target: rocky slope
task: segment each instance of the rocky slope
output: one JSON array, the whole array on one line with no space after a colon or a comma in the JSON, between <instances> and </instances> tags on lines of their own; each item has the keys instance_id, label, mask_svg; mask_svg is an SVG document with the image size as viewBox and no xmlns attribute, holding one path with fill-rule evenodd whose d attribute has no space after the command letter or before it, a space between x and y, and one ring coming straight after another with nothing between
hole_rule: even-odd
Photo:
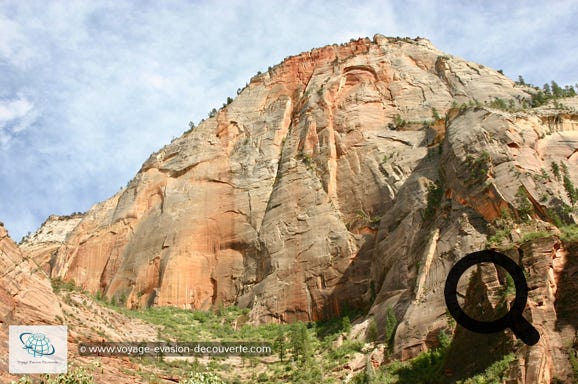
<instances>
[{"instance_id":1,"label":"rocky slope","mask_svg":"<svg viewBox=\"0 0 578 384\"><path fill-rule=\"evenodd\" d=\"M0 282L0 327L1 331L0 344L0 381L3 380L4 373L8 371L8 325L13 324L52 324L59 323L62 319L62 313L52 289L47 275L39 269L33 261L24 257L23 253L10 238L4 226L0 222Z\"/></svg>"},{"instance_id":2,"label":"rocky slope","mask_svg":"<svg viewBox=\"0 0 578 384\"><path fill-rule=\"evenodd\" d=\"M506 354L514 352L516 359L508 369L508 383L572 383L574 379L569 357L569 353L575 353L575 339L578 320L575 309L576 284L573 277L576 271L577 250L578 242L561 242L558 237L545 236L502 251L514 260L525 270L529 291L524 317L530 321L540 334L539 342L531 347L519 342L510 330L489 335L473 333L458 326L445 366L454 377L462 377L483 369ZM485 264L472 277L462 291L467 292L463 306L470 315L481 320L489 320L505 314L508 308L503 308L504 303L511 303L515 295L515 290L504 292L503 282L506 275L491 264ZM473 347L476 351L476 359L471 358Z\"/></svg>"},{"instance_id":3,"label":"rocky slope","mask_svg":"<svg viewBox=\"0 0 578 384\"><path fill-rule=\"evenodd\" d=\"M578 184L578 116L573 98L554 108L523 109L531 91L489 68L443 53L425 39L395 39L379 36L316 49L287 59L264 74L257 75L230 105L151 156L125 190L92 208L83 217L64 220L54 217L22 246L56 278L71 281L92 292L98 291L133 308L154 305L206 309L223 304L250 307L253 322L315 320L338 316L356 308L367 310L383 331L388 307L392 307L400 323L395 334L394 354L406 359L432 347L432 336L448 325L442 293L446 275L453 264L467 253L486 248L489 236L502 232L509 242L522 239L522 228L515 222L533 221L533 230L556 232L547 222L577 222L565 179ZM47 228L60 234L56 239Z\"/></svg>"}]
</instances>

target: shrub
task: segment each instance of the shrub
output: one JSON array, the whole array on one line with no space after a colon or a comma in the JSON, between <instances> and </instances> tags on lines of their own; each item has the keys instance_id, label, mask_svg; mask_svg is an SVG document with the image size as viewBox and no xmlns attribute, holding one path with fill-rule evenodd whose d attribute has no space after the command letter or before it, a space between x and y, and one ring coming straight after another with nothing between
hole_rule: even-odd
<instances>
[{"instance_id":1,"label":"shrub","mask_svg":"<svg viewBox=\"0 0 578 384\"><path fill-rule=\"evenodd\" d=\"M442 200L443 196L443 192L444 192L442 184L440 182L431 184L428 188L427 203L424 214L424 219L427 221L433 217Z\"/></svg>"},{"instance_id":2,"label":"shrub","mask_svg":"<svg viewBox=\"0 0 578 384\"><path fill-rule=\"evenodd\" d=\"M524 187L520 186L516 194L516 201L518 205L518 213L520 218L524 221L529 220L534 213L533 205L528 198L527 193Z\"/></svg>"},{"instance_id":3,"label":"shrub","mask_svg":"<svg viewBox=\"0 0 578 384\"><path fill-rule=\"evenodd\" d=\"M369 322L368 327L366 331L366 340L371 342L375 342L377 339L378 335L377 326L374 319L372 318Z\"/></svg>"},{"instance_id":4,"label":"shrub","mask_svg":"<svg viewBox=\"0 0 578 384\"><path fill-rule=\"evenodd\" d=\"M481 181L486 178L488 172L491 164L491 159L489 153L486 151L482 151L478 158L474 158L471 154L466 157L466 163L468 167L471 171L468 181Z\"/></svg>"},{"instance_id":5,"label":"shrub","mask_svg":"<svg viewBox=\"0 0 578 384\"><path fill-rule=\"evenodd\" d=\"M578 379L578 359L576 350L574 348L570 348L568 352L569 356L569 360L573 371L573 375L575 380Z\"/></svg>"},{"instance_id":6,"label":"shrub","mask_svg":"<svg viewBox=\"0 0 578 384\"><path fill-rule=\"evenodd\" d=\"M553 161L552 160L551 167L552 171L554 175L559 181L561 177L560 170L560 169L557 163Z\"/></svg>"},{"instance_id":7,"label":"shrub","mask_svg":"<svg viewBox=\"0 0 578 384\"><path fill-rule=\"evenodd\" d=\"M575 224L573 225L564 226L560 227L560 228L562 235L562 239L566 241L571 241L578 242L578 225Z\"/></svg>"},{"instance_id":8,"label":"shrub","mask_svg":"<svg viewBox=\"0 0 578 384\"><path fill-rule=\"evenodd\" d=\"M343 332L348 333L351 331L352 327L349 317L347 315L343 317L342 322L342 328Z\"/></svg>"},{"instance_id":9,"label":"shrub","mask_svg":"<svg viewBox=\"0 0 578 384\"><path fill-rule=\"evenodd\" d=\"M567 175L564 175L563 179L563 183L564 187L572 205L575 205L578 200L578 190L575 188L573 183Z\"/></svg>"},{"instance_id":10,"label":"shrub","mask_svg":"<svg viewBox=\"0 0 578 384\"><path fill-rule=\"evenodd\" d=\"M69 280L71 281L66 282L59 278L56 278L51 280L51 284L54 292L56 293L63 292L72 292L77 290L74 280Z\"/></svg>"},{"instance_id":11,"label":"shrub","mask_svg":"<svg viewBox=\"0 0 578 384\"><path fill-rule=\"evenodd\" d=\"M78 367L70 370L67 374L51 375L43 375L39 383L48 384L95 384L93 377L87 370L83 368ZM28 376L24 376L14 383L19 384L31 384L37 382Z\"/></svg>"},{"instance_id":12,"label":"shrub","mask_svg":"<svg viewBox=\"0 0 578 384\"><path fill-rule=\"evenodd\" d=\"M385 340L390 350L393 348L395 332L397 327L398 323L395 313L392 307L388 305L386 311L386 322L384 336L385 334Z\"/></svg>"},{"instance_id":13,"label":"shrub","mask_svg":"<svg viewBox=\"0 0 578 384\"><path fill-rule=\"evenodd\" d=\"M181 382L184 384L226 384L220 377L213 373L209 372L194 372L189 375L190 376Z\"/></svg>"},{"instance_id":14,"label":"shrub","mask_svg":"<svg viewBox=\"0 0 578 384\"><path fill-rule=\"evenodd\" d=\"M491 383L500 383L504 382L505 374L511 362L515 361L515 357L513 353L506 355L500 360L495 362L491 365L481 374L476 375L464 381L458 381L458 384L468 384Z\"/></svg>"}]
</instances>

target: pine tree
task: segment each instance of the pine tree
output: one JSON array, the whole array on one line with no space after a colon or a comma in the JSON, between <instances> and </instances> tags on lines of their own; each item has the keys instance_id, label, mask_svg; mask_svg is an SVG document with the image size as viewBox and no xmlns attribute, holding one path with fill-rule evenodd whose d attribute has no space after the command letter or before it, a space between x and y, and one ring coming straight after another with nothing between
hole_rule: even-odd
<instances>
[{"instance_id":1,"label":"pine tree","mask_svg":"<svg viewBox=\"0 0 578 384\"><path fill-rule=\"evenodd\" d=\"M393 340L398 323L395 313L392 307L388 305L387 307L386 314L385 337L385 341L390 349L392 348L393 344Z\"/></svg>"},{"instance_id":2,"label":"pine tree","mask_svg":"<svg viewBox=\"0 0 578 384\"><path fill-rule=\"evenodd\" d=\"M310 361L312 356L312 348L307 329L304 323L295 323L291 332L291 344L293 356L293 359L305 363Z\"/></svg>"},{"instance_id":3,"label":"pine tree","mask_svg":"<svg viewBox=\"0 0 578 384\"><path fill-rule=\"evenodd\" d=\"M551 87L552 95L557 98L559 97L563 97L564 95L564 93L562 89L556 82L552 80L551 83Z\"/></svg>"},{"instance_id":4,"label":"pine tree","mask_svg":"<svg viewBox=\"0 0 578 384\"><path fill-rule=\"evenodd\" d=\"M350 316L344 316L342 320L342 329L344 332L349 333L350 332L352 327L351 324L349 317Z\"/></svg>"},{"instance_id":5,"label":"pine tree","mask_svg":"<svg viewBox=\"0 0 578 384\"><path fill-rule=\"evenodd\" d=\"M278 352L280 360L283 361L286 354L286 339L285 334L282 328L280 326L277 336L274 341L274 349Z\"/></svg>"}]
</instances>

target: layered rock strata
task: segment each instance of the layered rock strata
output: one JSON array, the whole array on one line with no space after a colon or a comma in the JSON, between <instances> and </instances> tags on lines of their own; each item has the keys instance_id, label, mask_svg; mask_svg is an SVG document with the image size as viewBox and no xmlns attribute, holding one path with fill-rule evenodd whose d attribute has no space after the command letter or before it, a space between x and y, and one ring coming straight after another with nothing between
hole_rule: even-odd
<instances>
[{"instance_id":1,"label":"layered rock strata","mask_svg":"<svg viewBox=\"0 0 578 384\"><path fill-rule=\"evenodd\" d=\"M407 359L431 347L431 336L447 325L442 290L450 266L467 253L486 248L492 223L506 215L513 221L533 220L549 231L547 221L575 222L576 218L562 176L578 184L578 116L574 111L575 99L564 100L568 108L521 109L531 91L489 68L443 53L425 39L395 39L379 36L317 49L288 58L265 73L255 76L236 99L213 116L151 156L125 190L97 205L74 223L61 219L58 242L34 235L24 244L52 275L135 308L159 304L204 310L222 304L250 307L253 322L315 320L341 315L354 308L366 309L383 331L388 307L392 307L400 323L395 336L395 354ZM497 97L512 106L509 111L493 108ZM508 236L515 240L517 228L512 226ZM552 162L562 169L556 175Z\"/></svg>"}]
</instances>

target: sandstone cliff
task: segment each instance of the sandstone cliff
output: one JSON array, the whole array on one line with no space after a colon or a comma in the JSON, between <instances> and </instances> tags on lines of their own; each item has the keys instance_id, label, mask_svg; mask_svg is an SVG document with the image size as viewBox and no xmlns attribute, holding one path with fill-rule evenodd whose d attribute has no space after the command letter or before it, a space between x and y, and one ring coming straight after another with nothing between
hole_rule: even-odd
<instances>
[{"instance_id":1,"label":"sandstone cliff","mask_svg":"<svg viewBox=\"0 0 578 384\"><path fill-rule=\"evenodd\" d=\"M62 313L47 276L33 261L25 257L19 248L10 238L4 226L0 223L0 283L0 326L1 330L0 345L0 380L3 380L3 374L8 371L8 326L12 324L22 325L31 324L52 324L61 323L63 318Z\"/></svg>"},{"instance_id":2,"label":"sandstone cliff","mask_svg":"<svg viewBox=\"0 0 578 384\"><path fill-rule=\"evenodd\" d=\"M471 332L458 326L445 366L455 377L470 376L472 372L480 371L506 354L514 352L516 359L508 369L508 383L574 383L573 371L569 359L569 354L576 351L575 339L578 320L576 313L576 283L572 277L576 271L577 242L561 242L557 237L545 236L502 251L518 263L525 271L529 290L527 304L524 315L540 333L540 340L536 345L529 347L517 340L510 330L488 335ZM489 320L487 313L500 317L509 309L504 304L512 301L516 291L505 292L499 280L504 280L505 274L491 264L485 264L472 277L467 284L467 294L463 305L474 318ZM476 349L476 358L472 358L472 348Z\"/></svg>"},{"instance_id":3,"label":"sandstone cliff","mask_svg":"<svg viewBox=\"0 0 578 384\"><path fill-rule=\"evenodd\" d=\"M71 281L92 292L98 291L133 308L154 305L206 309L222 303L250 307L253 322L315 320L336 316L356 308L366 309L382 330L388 306L393 308L400 323L395 336L395 353L404 359L430 348L431 335L447 325L442 288L450 267L467 253L488 247L488 237L500 231L511 241L522 239L522 227L515 223L532 219L534 231L557 231L549 222L576 222L576 212L563 180L578 183L578 116L573 98L554 108L523 109L532 92L489 68L443 53L425 39L392 39L379 36L318 49L288 58L264 74L256 75L236 99L213 116L151 156L124 190L73 221L53 218L23 245L55 277ZM47 225L59 228L61 235L56 240L48 235ZM500 108L496 100L505 101L510 108Z\"/></svg>"}]
</instances>

